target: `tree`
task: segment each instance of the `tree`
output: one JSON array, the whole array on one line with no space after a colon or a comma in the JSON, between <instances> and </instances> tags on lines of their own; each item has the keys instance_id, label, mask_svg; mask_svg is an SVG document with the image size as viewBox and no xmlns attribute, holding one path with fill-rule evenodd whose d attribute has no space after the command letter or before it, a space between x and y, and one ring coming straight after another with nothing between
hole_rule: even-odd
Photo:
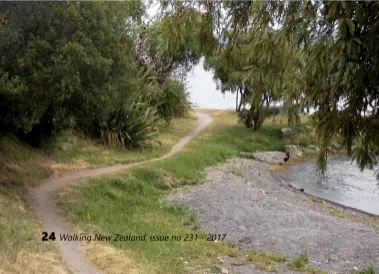
<instances>
[{"instance_id":1,"label":"tree","mask_svg":"<svg viewBox=\"0 0 379 274\"><path fill-rule=\"evenodd\" d=\"M315 107L317 111L314 115L321 146L318 162L320 168L325 171L329 145L333 136L340 135L348 152L357 162L361 169L373 167L376 162L373 152L379 148L379 113L378 109L379 95L379 54L379 46L377 42L379 30L379 3L371 1L333 1L283 1L279 2L269 1L205 1L182 1L178 4L171 1L163 1L165 10L192 6L204 11L204 15L213 18L209 21L211 32L222 41L225 36L229 45L238 45L241 32L253 33L261 47L263 59L271 60L275 53L283 53L281 48L272 49L277 45L284 45L285 40L290 49L289 59L301 53L304 66L295 66L287 73L276 67L260 67L255 64L250 68L255 84L260 83L257 79L266 68L267 82L274 84L280 81L284 103L288 109L293 109L287 113L293 113L303 105ZM270 28L275 29L276 35L268 32ZM293 103L297 101L301 102L300 107ZM282 68L285 63L278 62ZM351 148L356 143L355 149Z\"/></svg>"},{"instance_id":2,"label":"tree","mask_svg":"<svg viewBox=\"0 0 379 274\"><path fill-rule=\"evenodd\" d=\"M99 135L99 121L105 119L111 108L127 102L129 98L133 98L133 93L141 89L140 82L136 81L139 69L135 61L135 54L132 50L134 41L134 28L126 19L139 20L143 12L143 4L134 2L111 3L61 2L31 2L27 3L3 2L0 6L0 30L2 34L0 40L0 49L2 53L0 68L0 127L3 132L11 132L25 137L31 141L39 142L43 136L49 136L68 126L76 125L90 135Z\"/></svg>"},{"instance_id":3,"label":"tree","mask_svg":"<svg viewBox=\"0 0 379 274\"><path fill-rule=\"evenodd\" d=\"M249 104L249 115L244 119L246 126L258 130L267 114L269 113L268 109L273 103L283 101L285 102L285 111L288 115L289 119L289 124L291 127L298 116L299 104L294 103L301 100L300 93L305 84L301 72L303 65L303 57L300 51L288 40L278 32L270 28L258 30L252 28L243 32L241 31L232 41L233 33L229 35L232 42L224 45L220 51L207 58L207 68L212 68L214 71L214 77L219 81L222 92L239 92L241 96L240 103L236 102L236 110L239 111L242 105Z\"/></svg>"}]
</instances>

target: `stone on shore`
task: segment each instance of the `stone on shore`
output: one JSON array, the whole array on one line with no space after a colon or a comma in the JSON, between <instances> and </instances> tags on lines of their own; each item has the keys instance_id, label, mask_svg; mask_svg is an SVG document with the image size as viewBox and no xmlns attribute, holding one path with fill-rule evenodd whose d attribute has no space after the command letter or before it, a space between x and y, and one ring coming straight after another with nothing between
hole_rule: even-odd
<instances>
[{"instance_id":1,"label":"stone on shore","mask_svg":"<svg viewBox=\"0 0 379 274\"><path fill-rule=\"evenodd\" d=\"M333 147L331 148L335 150L338 151L342 150L342 146L341 145L336 143L332 143L331 147Z\"/></svg>"},{"instance_id":2,"label":"stone on shore","mask_svg":"<svg viewBox=\"0 0 379 274\"><path fill-rule=\"evenodd\" d=\"M290 154L290 156L295 158L296 157L301 157L302 155L302 150L296 146L294 145L286 145L285 148L285 152Z\"/></svg>"},{"instance_id":3,"label":"stone on shore","mask_svg":"<svg viewBox=\"0 0 379 274\"><path fill-rule=\"evenodd\" d=\"M260 162L264 162L270 164L276 165L284 162L283 161L283 160L285 157L286 156L284 152L272 151L268 151L266 152L257 152L253 153L243 152L240 153L240 157L243 158L253 159Z\"/></svg>"},{"instance_id":4,"label":"stone on shore","mask_svg":"<svg viewBox=\"0 0 379 274\"><path fill-rule=\"evenodd\" d=\"M281 131L283 135L283 137L290 137L292 133L292 129L289 127L285 127L281 129Z\"/></svg>"}]
</instances>

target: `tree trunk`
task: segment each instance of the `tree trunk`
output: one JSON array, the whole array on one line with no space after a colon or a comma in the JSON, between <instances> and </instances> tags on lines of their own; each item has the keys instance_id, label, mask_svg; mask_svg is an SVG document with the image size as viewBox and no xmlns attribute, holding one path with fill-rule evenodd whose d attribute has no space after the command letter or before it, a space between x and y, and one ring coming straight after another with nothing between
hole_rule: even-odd
<instances>
[{"instance_id":1,"label":"tree trunk","mask_svg":"<svg viewBox=\"0 0 379 274\"><path fill-rule=\"evenodd\" d=\"M239 91L237 88L236 93L236 112L239 112L240 111L239 107L238 98Z\"/></svg>"},{"instance_id":2,"label":"tree trunk","mask_svg":"<svg viewBox=\"0 0 379 274\"><path fill-rule=\"evenodd\" d=\"M238 88L237 92L241 93L240 94L240 99L238 107L238 111L240 112L243 105L243 101L244 101L242 96L243 96L242 90L241 86L240 88Z\"/></svg>"}]
</instances>

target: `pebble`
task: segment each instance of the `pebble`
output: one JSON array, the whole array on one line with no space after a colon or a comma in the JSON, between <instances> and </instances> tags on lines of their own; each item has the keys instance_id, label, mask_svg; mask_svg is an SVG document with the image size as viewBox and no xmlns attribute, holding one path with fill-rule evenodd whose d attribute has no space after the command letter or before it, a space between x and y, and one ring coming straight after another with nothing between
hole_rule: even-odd
<instances>
[{"instance_id":1,"label":"pebble","mask_svg":"<svg viewBox=\"0 0 379 274\"><path fill-rule=\"evenodd\" d=\"M227 274L230 272L225 268L221 268L221 273L223 274Z\"/></svg>"}]
</instances>

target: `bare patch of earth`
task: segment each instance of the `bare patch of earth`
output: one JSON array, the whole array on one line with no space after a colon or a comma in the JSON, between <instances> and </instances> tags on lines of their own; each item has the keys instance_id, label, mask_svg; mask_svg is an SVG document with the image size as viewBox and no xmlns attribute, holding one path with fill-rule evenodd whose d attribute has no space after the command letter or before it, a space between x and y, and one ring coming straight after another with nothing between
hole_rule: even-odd
<instances>
[{"instance_id":1,"label":"bare patch of earth","mask_svg":"<svg viewBox=\"0 0 379 274\"><path fill-rule=\"evenodd\" d=\"M209 233L226 234L228 238L245 249L286 254L290 261L302 252L309 254L311 266L320 268L329 273L353 273L369 264L379 270L379 230L368 223L357 222L345 217L339 217L325 211L312 197L285 185L272 174L270 163L257 161L248 159L234 158L225 163L207 170L207 183L194 187L179 190L167 198L169 201L182 204L198 213L202 225ZM260 273L254 266L243 265L233 267L233 272L246 274L251 273Z\"/></svg>"}]
</instances>

